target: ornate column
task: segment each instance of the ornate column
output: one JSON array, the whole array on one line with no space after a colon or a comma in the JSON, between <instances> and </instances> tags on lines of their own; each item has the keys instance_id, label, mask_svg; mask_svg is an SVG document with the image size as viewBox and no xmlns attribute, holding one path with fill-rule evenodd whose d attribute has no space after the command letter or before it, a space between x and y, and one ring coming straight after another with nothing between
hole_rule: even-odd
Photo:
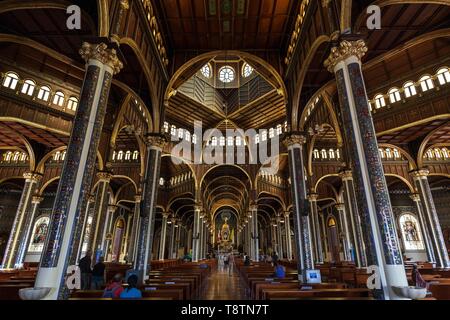
<instances>
[{"instance_id":1,"label":"ornate column","mask_svg":"<svg viewBox=\"0 0 450 320\"><path fill-rule=\"evenodd\" d=\"M439 220L438 214L436 210L428 180L429 170L425 169L414 171L411 174L413 178L415 186L418 191L423 208L425 223L426 226L429 231L430 240L437 266L441 268L450 268L450 262L445 242Z\"/></svg>"},{"instance_id":2,"label":"ornate column","mask_svg":"<svg viewBox=\"0 0 450 320\"><path fill-rule=\"evenodd\" d=\"M63 168L49 228L45 247L41 259L40 266L34 287L49 287L54 288L46 298L51 299L60 299L67 298L67 292L64 282L65 275L68 266L76 264L76 256L90 190L94 173L98 146L103 125L113 75L121 71L122 64L118 59L114 49L108 49L106 44L92 44L84 43L80 53L87 63L86 72L82 88L80 102L72 127L72 131Z\"/></svg>"},{"instance_id":3,"label":"ornate column","mask_svg":"<svg viewBox=\"0 0 450 320\"><path fill-rule=\"evenodd\" d=\"M287 146L288 150L293 204L293 212L295 232L295 240L297 251L297 255L299 280L306 283L306 270L314 269L313 256L311 240L311 231L308 217L309 213L305 207L306 202L306 191L305 170L303 149L306 139L303 135L294 133L287 137L285 142Z\"/></svg>"},{"instance_id":4,"label":"ornate column","mask_svg":"<svg viewBox=\"0 0 450 320\"><path fill-rule=\"evenodd\" d=\"M194 209L194 220L193 224L192 245L192 261L194 262L198 262L200 258L200 240L201 220L200 216L201 214L202 208L200 205L196 205Z\"/></svg>"},{"instance_id":5,"label":"ornate column","mask_svg":"<svg viewBox=\"0 0 450 320\"><path fill-rule=\"evenodd\" d=\"M112 247L113 235L115 226L114 223L114 215L118 208L116 205L108 205L107 208L107 212L105 222L105 226L103 227L99 249L106 262L110 249L112 252ZM120 259L117 256L116 259Z\"/></svg>"},{"instance_id":6,"label":"ornate column","mask_svg":"<svg viewBox=\"0 0 450 320\"><path fill-rule=\"evenodd\" d=\"M138 238L138 234L140 215L140 207L142 199L141 195L136 195L135 198L134 215L133 213L132 228L130 238L130 243L128 249L128 257L129 261L135 261L136 253L136 243Z\"/></svg>"},{"instance_id":7,"label":"ornate column","mask_svg":"<svg viewBox=\"0 0 450 320\"><path fill-rule=\"evenodd\" d=\"M422 231L423 236L426 248L427 255L428 261L432 263L436 263L436 259L435 257L430 235L425 216L419 194L411 194L410 197L414 202L415 203L419 218L420 227Z\"/></svg>"},{"instance_id":8,"label":"ornate column","mask_svg":"<svg viewBox=\"0 0 450 320\"><path fill-rule=\"evenodd\" d=\"M19 204L16 213L8 241L3 258L2 269L10 269L20 267L15 263L20 260L20 248L27 235L28 227L32 224L31 217L33 213L33 207L32 202L33 196L42 177L42 176L36 173L25 173L23 176L25 180L24 186Z\"/></svg>"},{"instance_id":9,"label":"ornate column","mask_svg":"<svg viewBox=\"0 0 450 320\"><path fill-rule=\"evenodd\" d=\"M204 224L205 214L203 210L202 211L200 215L199 230L199 243L198 260L202 260L204 259L203 255L204 247L204 228L205 228Z\"/></svg>"},{"instance_id":10,"label":"ornate column","mask_svg":"<svg viewBox=\"0 0 450 320\"><path fill-rule=\"evenodd\" d=\"M140 223L139 238L137 248L137 254L135 262L135 268L139 274L139 281L142 283L148 279L148 273L151 269L151 264L152 255L155 218L155 212L159 182L161 159L162 152L165 142L164 137L157 135L149 135L147 138L147 151L146 168L142 194L143 200Z\"/></svg>"},{"instance_id":11,"label":"ornate column","mask_svg":"<svg viewBox=\"0 0 450 320\"><path fill-rule=\"evenodd\" d=\"M277 240L277 232L276 227L277 229L277 223L275 218L272 218L271 221L271 233L272 247L274 252L276 252L278 251L277 246L278 248Z\"/></svg>"},{"instance_id":12,"label":"ornate column","mask_svg":"<svg viewBox=\"0 0 450 320\"><path fill-rule=\"evenodd\" d=\"M250 207L250 211L251 219L250 217L251 229L252 253L252 260L256 262L259 262L259 240L258 219L258 206L256 205L251 205Z\"/></svg>"},{"instance_id":13,"label":"ornate column","mask_svg":"<svg viewBox=\"0 0 450 320\"><path fill-rule=\"evenodd\" d=\"M170 213L168 212L164 212L162 215L161 235L160 240L159 256L159 260L164 260L165 256L165 247L167 235L167 230L168 220Z\"/></svg>"},{"instance_id":14,"label":"ornate column","mask_svg":"<svg viewBox=\"0 0 450 320\"><path fill-rule=\"evenodd\" d=\"M125 262L128 263L129 260L128 255L128 249L130 244L131 236L131 232L133 216L132 214L127 214L126 232L125 235L124 239L123 250L121 250L121 253L122 255L123 253ZM120 262L120 258L119 256L119 260Z\"/></svg>"},{"instance_id":15,"label":"ornate column","mask_svg":"<svg viewBox=\"0 0 450 320\"><path fill-rule=\"evenodd\" d=\"M311 240L314 254L315 262L318 263L323 263L324 261L322 246L322 242L319 221L319 216L317 202L318 198L318 194L312 193L308 197L310 204L310 214L309 219L310 217L311 231Z\"/></svg>"},{"instance_id":16,"label":"ornate column","mask_svg":"<svg viewBox=\"0 0 450 320\"><path fill-rule=\"evenodd\" d=\"M327 228L325 219L324 214L323 212L318 213L318 214L320 218L320 222L319 223L321 226L321 235L322 233L321 240L322 238L321 243L323 250L324 261L330 261L329 256L329 250L328 241Z\"/></svg>"},{"instance_id":17,"label":"ornate column","mask_svg":"<svg viewBox=\"0 0 450 320\"><path fill-rule=\"evenodd\" d=\"M288 261L291 261L293 257L292 256L292 245L290 229L290 213L291 212L287 211L285 212L284 213L285 224L286 236L286 253Z\"/></svg>"},{"instance_id":18,"label":"ornate column","mask_svg":"<svg viewBox=\"0 0 450 320\"><path fill-rule=\"evenodd\" d=\"M117 14L115 17L113 25L112 23L111 32L111 38L113 42L119 43L120 39L119 33L122 25L123 18L125 14L129 9L129 1L127 0L120 0L119 5L117 10Z\"/></svg>"},{"instance_id":19,"label":"ornate column","mask_svg":"<svg viewBox=\"0 0 450 320\"><path fill-rule=\"evenodd\" d=\"M28 216L25 222L26 233L25 233L23 238L19 240L20 247L19 248L19 252L16 259L15 266L22 267L24 262L25 257L28 250L30 236L33 231L34 222L36 215L36 213L40 203L45 199L38 196L33 196L31 201L32 205L31 212Z\"/></svg>"},{"instance_id":20,"label":"ornate column","mask_svg":"<svg viewBox=\"0 0 450 320\"><path fill-rule=\"evenodd\" d=\"M176 218L172 217L171 222L170 242L169 251L169 259L174 259L175 241L175 232Z\"/></svg>"},{"instance_id":21,"label":"ornate column","mask_svg":"<svg viewBox=\"0 0 450 320\"><path fill-rule=\"evenodd\" d=\"M112 174L108 172L98 172L97 175L98 180L98 185L96 194L96 198L92 223L93 233L91 238L89 247L94 255L95 257L97 254L97 252L102 251L101 254L105 256L105 252L101 250L103 250L103 235L105 231L108 227L108 206L109 202L108 195L108 189L110 181L112 178ZM93 265L95 262L93 258Z\"/></svg>"},{"instance_id":22,"label":"ornate column","mask_svg":"<svg viewBox=\"0 0 450 320\"><path fill-rule=\"evenodd\" d=\"M342 241L343 247L344 260L347 261L352 261L351 248L351 244L350 240L349 231L346 215L345 209L345 205L341 203L336 203L335 207L338 213L339 218L340 232L339 236Z\"/></svg>"},{"instance_id":23,"label":"ornate column","mask_svg":"<svg viewBox=\"0 0 450 320\"><path fill-rule=\"evenodd\" d=\"M278 214L276 220L277 226L276 230L277 242L277 252L280 260L283 259L284 255L283 248L282 229L281 216L279 215Z\"/></svg>"},{"instance_id":24,"label":"ornate column","mask_svg":"<svg viewBox=\"0 0 450 320\"><path fill-rule=\"evenodd\" d=\"M329 71L335 73L345 136L352 169L357 203L360 210L365 239L369 265L377 265L383 290L375 290L374 294L381 299L399 299L392 289L393 286L407 286L408 284L401 254L389 195L382 164L379 154L376 136L361 68L361 59L368 50L363 40L349 41L343 39L338 46L331 49L331 53L325 64Z\"/></svg>"},{"instance_id":25,"label":"ornate column","mask_svg":"<svg viewBox=\"0 0 450 320\"><path fill-rule=\"evenodd\" d=\"M181 240L181 230L182 228L181 221L180 219L177 223L176 232L175 249L175 259L178 259L178 253L180 248Z\"/></svg>"},{"instance_id":26,"label":"ornate column","mask_svg":"<svg viewBox=\"0 0 450 320\"><path fill-rule=\"evenodd\" d=\"M340 176L342 180L344 191L343 193L345 209L345 213L347 217L348 225L348 232L350 239L350 246L353 250L356 266L360 268L367 267L367 259L365 251L365 246L363 237L361 220L356 203L356 196L354 191L353 180L353 176L351 170L346 170L342 172L341 171Z\"/></svg>"}]
</instances>

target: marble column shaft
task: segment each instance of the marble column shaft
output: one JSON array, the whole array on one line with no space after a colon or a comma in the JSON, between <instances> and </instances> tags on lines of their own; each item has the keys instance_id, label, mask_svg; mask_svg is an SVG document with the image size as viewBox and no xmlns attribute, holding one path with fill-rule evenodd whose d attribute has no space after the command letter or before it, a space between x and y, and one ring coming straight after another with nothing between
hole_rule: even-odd
<instances>
[{"instance_id":1,"label":"marble column shaft","mask_svg":"<svg viewBox=\"0 0 450 320\"><path fill-rule=\"evenodd\" d=\"M123 65L118 59L114 49L108 49L106 44L93 44L83 43L80 53L86 63L86 70L81 92L79 105L74 119L70 138L55 201L46 241L40 262L40 266L34 287L49 287L53 289L46 299L68 299L68 291L64 281L68 266L76 264L78 246L81 236L83 223L96 165L98 145L103 127L113 75L119 73Z\"/></svg>"},{"instance_id":2,"label":"marble column shaft","mask_svg":"<svg viewBox=\"0 0 450 320\"><path fill-rule=\"evenodd\" d=\"M286 253L288 261L290 261L293 259L292 254L292 247L290 223L290 212L288 211L284 213L286 215L284 216L285 222L285 226L286 234L285 232L286 238Z\"/></svg>"},{"instance_id":3,"label":"marble column shaft","mask_svg":"<svg viewBox=\"0 0 450 320\"><path fill-rule=\"evenodd\" d=\"M431 237L429 231L422 204L420 199L420 195L418 194L413 194L412 193L411 198L414 202L415 203L419 218L420 227L422 232L424 241L425 243L428 261L432 263L436 263L436 259L434 254L434 250L431 241Z\"/></svg>"},{"instance_id":4,"label":"marble column shaft","mask_svg":"<svg viewBox=\"0 0 450 320\"><path fill-rule=\"evenodd\" d=\"M303 146L306 141L305 137L299 134L292 134L286 138L285 142L288 148L289 162L293 204L293 213L295 232L295 240L297 253L297 257L299 280L306 283L306 271L314 269L313 254L311 240L311 231L308 217L309 213L305 207L306 195L305 167L304 162Z\"/></svg>"},{"instance_id":5,"label":"marble column shaft","mask_svg":"<svg viewBox=\"0 0 450 320\"><path fill-rule=\"evenodd\" d=\"M253 239L252 237L253 249L253 255L252 260L256 262L259 262L259 240L258 219L258 210L257 206L251 206L250 210L251 214L251 224Z\"/></svg>"},{"instance_id":6,"label":"marble column shaft","mask_svg":"<svg viewBox=\"0 0 450 320\"><path fill-rule=\"evenodd\" d=\"M441 268L450 268L450 261L445 241L434 202L430 186L428 180L429 171L425 169L418 170L411 173L415 184L415 186L418 191L422 205L427 229L429 230L430 240L437 266Z\"/></svg>"},{"instance_id":7,"label":"marble column shaft","mask_svg":"<svg viewBox=\"0 0 450 320\"><path fill-rule=\"evenodd\" d=\"M194 209L193 235L192 233L192 261L194 262L198 262L200 258L200 232L201 228L200 224L202 223L200 217L202 208L198 206Z\"/></svg>"},{"instance_id":8,"label":"marble column shaft","mask_svg":"<svg viewBox=\"0 0 450 320\"><path fill-rule=\"evenodd\" d=\"M349 230L346 214L345 207L345 205L341 203L337 203L335 207L338 213L339 217L339 223L340 229L339 236L340 240L342 240L344 259L346 261L352 261L351 248L351 243L350 239Z\"/></svg>"},{"instance_id":9,"label":"marble column shaft","mask_svg":"<svg viewBox=\"0 0 450 320\"><path fill-rule=\"evenodd\" d=\"M162 217L161 232L160 240L159 245L159 260L164 260L165 258L165 249L167 234L167 227L168 223L169 213L163 213Z\"/></svg>"},{"instance_id":10,"label":"marble column shaft","mask_svg":"<svg viewBox=\"0 0 450 320\"><path fill-rule=\"evenodd\" d=\"M380 299L402 299L392 290L393 286L408 286L391 204L383 168L379 152L377 140L361 67L361 59L368 50L363 40L352 41L342 40L338 46L332 48L329 58L324 62L329 71L335 73L345 136L346 146L351 159L350 164L352 169L357 203L360 210L367 248L368 264L377 266L381 287L374 290L375 296Z\"/></svg>"},{"instance_id":11,"label":"marble column shaft","mask_svg":"<svg viewBox=\"0 0 450 320\"><path fill-rule=\"evenodd\" d=\"M147 136L147 146L146 175L144 180L142 196L143 205L140 213L141 215L139 231L139 238L137 246L137 252L135 264L135 268L139 274L139 282L142 283L148 279L148 274L151 269L151 263L152 257L155 220L155 216L157 196L159 186L159 182L162 150L165 140L161 136L155 135Z\"/></svg>"},{"instance_id":12,"label":"marble column shaft","mask_svg":"<svg viewBox=\"0 0 450 320\"><path fill-rule=\"evenodd\" d=\"M323 250L322 245L322 240L319 222L319 217L317 201L318 199L318 194L313 193L308 196L310 203L310 211L311 234L312 245L314 252L315 262L320 264L324 262Z\"/></svg>"},{"instance_id":13,"label":"marble column shaft","mask_svg":"<svg viewBox=\"0 0 450 320\"><path fill-rule=\"evenodd\" d=\"M129 261L135 261L136 253L136 243L138 238L138 234L140 215L140 207L142 199L141 195L136 195L135 198L135 203L133 216L131 233L130 238L130 243L128 247L128 257Z\"/></svg>"}]
</instances>

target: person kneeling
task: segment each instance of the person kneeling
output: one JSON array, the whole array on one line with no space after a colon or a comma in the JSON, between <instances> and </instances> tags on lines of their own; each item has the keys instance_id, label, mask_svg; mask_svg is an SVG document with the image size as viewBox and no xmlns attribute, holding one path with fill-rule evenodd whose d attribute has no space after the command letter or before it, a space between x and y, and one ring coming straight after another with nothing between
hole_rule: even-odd
<instances>
[{"instance_id":1,"label":"person kneeling","mask_svg":"<svg viewBox=\"0 0 450 320\"><path fill-rule=\"evenodd\" d=\"M277 262L274 262L274 275L272 275L276 278L285 278L285 268Z\"/></svg>"}]
</instances>

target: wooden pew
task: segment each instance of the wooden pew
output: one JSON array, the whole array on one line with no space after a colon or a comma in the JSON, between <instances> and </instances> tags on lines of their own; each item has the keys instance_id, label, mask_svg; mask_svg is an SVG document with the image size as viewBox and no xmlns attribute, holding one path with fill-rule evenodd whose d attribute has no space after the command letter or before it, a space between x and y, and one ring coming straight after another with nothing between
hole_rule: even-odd
<instances>
[{"instance_id":1,"label":"wooden pew","mask_svg":"<svg viewBox=\"0 0 450 320\"><path fill-rule=\"evenodd\" d=\"M274 289L263 289L263 300L272 300L276 299L291 300L297 300L307 298L368 298L372 297L372 293L369 289L355 288L350 289L315 289L311 290L287 289L282 290Z\"/></svg>"}]
</instances>

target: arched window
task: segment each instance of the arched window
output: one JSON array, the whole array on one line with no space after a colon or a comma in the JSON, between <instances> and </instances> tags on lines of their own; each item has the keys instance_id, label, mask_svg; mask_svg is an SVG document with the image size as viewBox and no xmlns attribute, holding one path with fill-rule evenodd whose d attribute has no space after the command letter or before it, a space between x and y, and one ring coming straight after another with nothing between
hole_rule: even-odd
<instances>
[{"instance_id":1,"label":"arched window","mask_svg":"<svg viewBox=\"0 0 450 320\"><path fill-rule=\"evenodd\" d=\"M442 157L441 150L439 148L435 148L434 151L436 159L441 159Z\"/></svg>"},{"instance_id":2,"label":"arched window","mask_svg":"<svg viewBox=\"0 0 450 320\"><path fill-rule=\"evenodd\" d=\"M223 137L220 137L219 142L220 146L223 146L221 147L225 146L225 137L221 136Z\"/></svg>"},{"instance_id":3,"label":"arched window","mask_svg":"<svg viewBox=\"0 0 450 320\"><path fill-rule=\"evenodd\" d=\"M402 214L399 219L399 222L402 234L403 241L405 250L424 250L425 248L422 236L421 229L417 219L414 215L408 213Z\"/></svg>"},{"instance_id":4,"label":"arched window","mask_svg":"<svg viewBox=\"0 0 450 320\"><path fill-rule=\"evenodd\" d=\"M198 135L194 134L192 136L192 142L193 144L197 144L197 136Z\"/></svg>"},{"instance_id":5,"label":"arched window","mask_svg":"<svg viewBox=\"0 0 450 320\"><path fill-rule=\"evenodd\" d=\"M234 81L235 79L235 73L234 69L230 66L223 66L219 71L219 80L224 83L230 83Z\"/></svg>"},{"instance_id":6,"label":"arched window","mask_svg":"<svg viewBox=\"0 0 450 320\"><path fill-rule=\"evenodd\" d=\"M284 132L287 132L288 130L288 121L285 121L284 126Z\"/></svg>"},{"instance_id":7,"label":"arched window","mask_svg":"<svg viewBox=\"0 0 450 320\"><path fill-rule=\"evenodd\" d=\"M429 75L428 75L421 77L419 81L423 92L425 92L434 88L434 83L432 79Z\"/></svg>"},{"instance_id":8,"label":"arched window","mask_svg":"<svg viewBox=\"0 0 450 320\"><path fill-rule=\"evenodd\" d=\"M239 135L237 138L236 136L235 144L236 142L236 146L241 146L242 144L242 139Z\"/></svg>"},{"instance_id":9,"label":"arched window","mask_svg":"<svg viewBox=\"0 0 450 320\"><path fill-rule=\"evenodd\" d=\"M230 146L234 146L234 138L233 136L229 136L228 138L227 136L227 145Z\"/></svg>"},{"instance_id":10,"label":"arched window","mask_svg":"<svg viewBox=\"0 0 450 320\"><path fill-rule=\"evenodd\" d=\"M176 136L177 132L175 125L171 125L171 134L172 136Z\"/></svg>"},{"instance_id":11,"label":"arched window","mask_svg":"<svg viewBox=\"0 0 450 320\"><path fill-rule=\"evenodd\" d=\"M20 157L20 152L15 152L14 155L13 161L16 162L18 162Z\"/></svg>"},{"instance_id":12,"label":"arched window","mask_svg":"<svg viewBox=\"0 0 450 320\"><path fill-rule=\"evenodd\" d=\"M318 149L314 149L313 154L314 152L314 159L319 159L320 158L320 154Z\"/></svg>"},{"instance_id":13,"label":"arched window","mask_svg":"<svg viewBox=\"0 0 450 320\"><path fill-rule=\"evenodd\" d=\"M179 139L183 139L184 137L184 129L180 128L178 130L178 137Z\"/></svg>"},{"instance_id":14,"label":"arched window","mask_svg":"<svg viewBox=\"0 0 450 320\"><path fill-rule=\"evenodd\" d=\"M51 90L50 89L48 86L44 86L40 87L37 97L39 99L44 101L48 101L49 99Z\"/></svg>"},{"instance_id":15,"label":"arched window","mask_svg":"<svg viewBox=\"0 0 450 320\"><path fill-rule=\"evenodd\" d=\"M53 160L55 161L59 161L61 156L61 152L59 151L57 151L54 155Z\"/></svg>"},{"instance_id":16,"label":"arched window","mask_svg":"<svg viewBox=\"0 0 450 320\"><path fill-rule=\"evenodd\" d=\"M132 159L134 160L138 160L139 158L139 150L138 152L137 150L133 152L133 156Z\"/></svg>"},{"instance_id":17,"label":"arched window","mask_svg":"<svg viewBox=\"0 0 450 320\"><path fill-rule=\"evenodd\" d=\"M131 151L126 151L125 156L125 160L127 161L131 160Z\"/></svg>"},{"instance_id":18,"label":"arched window","mask_svg":"<svg viewBox=\"0 0 450 320\"><path fill-rule=\"evenodd\" d=\"M270 128L269 131L269 138L274 138L275 134L275 132L274 128Z\"/></svg>"},{"instance_id":19,"label":"arched window","mask_svg":"<svg viewBox=\"0 0 450 320\"><path fill-rule=\"evenodd\" d=\"M27 159L27 154L26 153L22 153L20 159L21 162L25 162Z\"/></svg>"},{"instance_id":20,"label":"arched window","mask_svg":"<svg viewBox=\"0 0 450 320\"><path fill-rule=\"evenodd\" d=\"M327 151L324 149L321 150L321 155L322 159L327 159L328 158Z\"/></svg>"},{"instance_id":21,"label":"arched window","mask_svg":"<svg viewBox=\"0 0 450 320\"><path fill-rule=\"evenodd\" d=\"M164 180L165 179L161 177L159 180L159 185L162 186L163 186L165 182Z\"/></svg>"},{"instance_id":22,"label":"arched window","mask_svg":"<svg viewBox=\"0 0 450 320\"><path fill-rule=\"evenodd\" d=\"M9 150L6 154L5 159L6 162L10 162L12 159L13 153L10 151Z\"/></svg>"},{"instance_id":23,"label":"arched window","mask_svg":"<svg viewBox=\"0 0 450 320\"><path fill-rule=\"evenodd\" d=\"M384 159L386 156L384 150L385 149L379 148L379 153L381 158Z\"/></svg>"},{"instance_id":24,"label":"arched window","mask_svg":"<svg viewBox=\"0 0 450 320\"><path fill-rule=\"evenodd\" d=\"M15 90L17 86L19 79L18 75L12 72L7 72L3 82L3 86L10 89Z\"/></svg>"},{"instance_id":25,"label":"arched window","mask_svg":"<svg viewBox=\"0 0 450 320\"><path fill-rule=\"evenodd\" d=\"M278 126L277 124L276 133L277 135L281 135L282 133L282 126L280 123Z\"/></svg>"},{"instance_id":26,"label":"arched window","mask_svg":"<svg viewBox=\"0 0 450 320\"><path fill-rule=\"evenodd\" d=\"M201 72L203 76L207 78L211 78L212 74L211 68L209 64L204 65L201 69Z\"/></svg>"},{"instance_id":27,"label":"arched window","mask_svg":"<svg viewBox=\"0 0 450 320\"><path fill-rule=\"evenodd\" d=\"M434 158L434 154L432 150L430 149L429 149L426 154L427 158L431 160L432 159Z\"/></svg>"},{"instance_id":28,"label":"arched window","mask_svg":"<svg viewBox=\"0 0 450 320\"><path fill-rule=\"evenodd\" d=\"M190 142L191 140L191 136L190 132L186 130L185 133L185 140Z\"/></svg>"},{"instance_id":29,"label":"arched window","mask_svg":"<svg viewBox=\"0 0 450 320\"><path fill-rule=\"evenodd\" d=\"M113 150L112 161L115 161L116 159L117 154L115 150L114 152Z\"/></svg>"},{"instance_id":30,"label":"arched window","mask_svg":"<svg viewBox=\"0 0 450 320\"><path fill-rule=\"evenodd\" d=\"M375 101L375 105L377 109L387 106L386 105L385 99L383 95L379 94L380 95L376 95L374 99Z\"/></svg>"},{"instance_id":31,"label":"arched window","mask_svg":"<svg viewBox=\"0 0 450 320\"><path fill-rule=\"evenodd\" d=\"M215 147L216 145L217 147L217 137L213 136L215 137L212 137L211 141L211 145Z\"/></svg>"},{"instance_id":32,"label":"arched window","mask_svg":"<svg viewBox=\"0 0 450 320\"><path fill-rule=\"evenodd\" d=\"M251 67L248 63L244 63L242 71L242 76L246 78L252 75L253 71L254 71L253 67Z\"/></svg>"},{"instance_id":33,"label":"arched window","mask_svg":"<svg viewBox=\"0 0 450 320\"><path fill-rule=\"evenodd\" d=\"M124 160L123 159L124 153L123 151L119 151L117 156L117 160L120 161Z\"/></svg>"},{"instance_id":34,"label":"arched window","mask_svg":"<svg viewBox=\"0 0 450 320\"><path fill-rule=\"evenodd\" d=\"M340 159L341 158L340 154L340 150L338 149L336 149L336 155L337 159Z\"/></svg>"},{"instance_id":35,"label":"arched window","mask_svg":"<svg viewBox=\"0 0 450 320\"><path fill-rule=\"evenodd\" d=\"M261 137L261 141L266 141L267 139L267 130L263 130L262 133Z\"/></svg>"},{"instance_id":36,"label":"arched window","mask_svg":"<svg viewBox=\"0 0 450 320\"><path fill-rule=\"evenodd\" d=\"M385 150L386 156L389 160L390 159L392 158L392 152L390 148L386 148Z\"/></svg>"},{"instance_id":37,"label":"arched window","mask_svg":"<svg viewBox=\"0 0 450 320\"><path fill-rule=\"evenodd\" d=\"M444 149L441 149L442 154L445 159L448 159L450 156L449 152L447 148L442 148Z\"/></svg>"},{"instance_id":38,"label":"arched window","mask_svg":"<svg viewBox=\"0 0 450 320\"><path fill-rule=\"evenodd\" d=\"M36 84L33 80L29 79L26 79L24 83L21 90L21 93L30 96L32 96L34 92L36 85Z\"/></svg>"},{"instance_id":39,"label":"arched window","mask_svg":"<svg viewBox=\"0 0 450 320\"><path fill-rule=\"evenodd\" d=\"M169 132L169 126L168 122L164 122L164 132L167 133Z\"/></svg>"},{"instance_id":40,"label":"arched window","mask_svg":"<svg viewBox=\"0 0 450 320\"><path fill-rule=\"evenodd\" d=\"M47 234L50 219L48 218L50 217L40 217L35 223L33 228L33 232L28 250L30 252L37 253L42 252Z\"/></svg>"},{"instance_id":41,"label":"arched window","mask_svg":"<svg viewBox=\"0 0 450 320\"><path fill-rule=\"evenodd\" d=\"M408 81L410 82L405 83L403 87L406 98L408 98L417 94L417 91L415 85L412 81Z\"/></svg>"},{"instance_id":42,"label":"arched window","mask_svg":"<svg viewBox=\"0 0 450 320\"><path fill-rule=\"evenodd\" d=\"M64 93L60 91L57 91L54 96L53 100L53 104L61 107L63 106L65 97Z\"/></svg>"},{"instance_id":43,"label":"arched window","mask_svg":"<svg viewBox=\"0 0 450 320\"><path fill-rule=\"evenodd\" d=\"M64 161L65 160L66 152L67 151L64 151L62 152L61 161Z\"/></svg>"},{"instance_id":44,"label":"arched window","mask_svg":"<svg viewBox=\"0 0 450 320\"><path fill-rule=\"evenodd\" d=\"M67 104L67 108L70 110L76 111L78 106L78 102L79 103L77 98L75 97L70 97Z\"/></svg>"},{"instance_id":45,"label":"arched window","mask_svg":"<svg viewBox=\"0 0 450 320\"><path fill-rule=\"evenodd\" d=\"M399 89L395 88L391 88L393 89L390 89L388 93L389 93L389 97L390 103L393 103L397 102L401 100L401 97Z\"/></svg>"},{"instance_id":46,"label":"arched window","mask_svg":"<svg viewBox=\"0 0 450 320\"><path fill-rule=\"evenodd\" d=\"M400 159L401 157L400 153L398 149L394 148L393 151L395 160L396 159Z\"/></svg>"},{"instance_id":47,"label":"arched window","mask_svg":"<svg viewBox=\"0 0 450 320\"><path fill-rule=\"evenodd\" d=\"M438 70L437 75L440 85L443 85L447 83L450 83L450 72L448 68L440 68L442 69Z\"/></svg>"},{"instance_id":48,"label":"arched window","mask_svg":"<svg viewBox=\"0 0 450 320\"><path fill-rule=\"evenodd\" d=\"M255 137L255 144L259 144L260 140L260 138L259 134L256 134Z\"/></svg>"},{"instance_id":49,"label":"arched window","mask_svg":"<svg viewBox=\"0 0 450 320\"><path fill-rule=\"evenodd\" d=\"M335 153L334 149L330 149L329 152L329 158L331 159L335 159Z\"/></svg>"}]
</instances>

